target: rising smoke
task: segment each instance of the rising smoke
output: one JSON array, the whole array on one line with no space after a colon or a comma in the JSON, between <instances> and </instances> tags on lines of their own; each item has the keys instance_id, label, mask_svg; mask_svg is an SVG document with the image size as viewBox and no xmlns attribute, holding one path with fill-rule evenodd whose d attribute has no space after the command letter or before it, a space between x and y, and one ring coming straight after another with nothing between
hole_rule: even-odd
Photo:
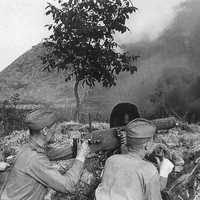
<instances>
[{"instance_id":1,"label":"rising smoke","mask_svg":"<svg viewBox=\"0 0 200 200\"><path fill-rule=\"evenodd\" d=\"M163 105L168 110L169 114L177 113L177 115L183 116L188 110L193 105L197 106L200 101L200 72L199 68L200 62L200 23L199 19L200 15L200 0L190 0L186 1L181 1L176 5L175 12L168 12L173 14L173 21L166 23L161 31L154 32L154 37L146 37L138 38L137 42L133 41L133 38L127 37L126 38L124 46L132 54L141 56L137 63L138 72L133 75L125 74L121 74L116 87L109 89L103 89L100 87L93 91L93 97L98 96L98 99L103 98L94 107L99 107L97 110L101 109L109 112L114 105L120 102L131 102L137 104L142 115L145 116L161 117L161 113L157 112ZM148 27L145 32L151 35L152 30ZM200 114L200 102L198 108Z\"/></svg>"},{"instance_id":2,"label":"rising smoke","mask_svg":"<svg viewBox=\"0 0 200 200\"><path fill-rule=\"evenodd\" d=\"M199 68L200 62L200 23L199 19L200 15L199 9L200 9L200 0L191 0L189 1L184 1L176 8L177 14L172 22L162 32L157 33L157 38L150 40L149 38L145 40L144 38L137 43L127 40L125 46L132 54L139 54L141 57L137 64L138 68L138 72L134 76L122 75L119 80L117 87L110 90L107 89L103 91L106 95L109 106L121 101L129 101L137 104L144 115L159 114L155 112L161 104L164 104L166 108L182 116L187 112L191 104L199 99L200 99L200 72ZM154 97L154 101L152 104L152 97ZM157 95L161 92L161 96Z\"/></svg>"},{"instance_id":3,"label":"rising smoke","mask_svg":"<svg viewBox=\"0 0 200 200\"><path fill-rule=\"evenodd\" d=\"M141 42L143 40L154 40L158 38L169 24L173 21L174 17L176 16L180 9L180 4L188 0L153 0L149 1L145 0L131 0L134 6L135 6L139 9L134 14L130 16L130 18L126 23L130 30L130 32L126 32L125 34L117 34L117 38L120 43L124 43L128 44L137 42Z\"/></svg>"},{"instance_id":4,"label":"rising smoke","mask_svg":"<svg viewBox=\"0 0 200 200\"><path fill-rule=\"evenodd\" d=\"M162 104L169 110L174 110L177 114L182 115L187 112L190 107L194 107L194 103L196 106L196 110L200 110L200 102L198 105L196 102L200 101L200 39L200 20L199 22L200 14L199 10L200 8L200 0L191 0L181 4L179 8L179 12L171 25L160 35L158 39L152 42L147 42L142 44L147 48L141 49L142 54L146 64L150 63L153 58L155 64L160 67L159 74L155 65L153 72L158 78L156 82L155 90L153 90L154 96L158 95L154 92L159 90L162 94L160 98L157 98L157 102L155 102L155 105ZM138 43L138 50L140 47L141 43Z\"/></svg>"}]
</instances>

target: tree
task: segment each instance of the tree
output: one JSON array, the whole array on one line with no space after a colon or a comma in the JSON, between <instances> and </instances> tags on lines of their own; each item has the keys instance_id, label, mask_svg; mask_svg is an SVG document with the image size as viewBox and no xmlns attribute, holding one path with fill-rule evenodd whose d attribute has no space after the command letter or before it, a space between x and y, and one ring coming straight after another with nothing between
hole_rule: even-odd
<instances>
[{"instance_id":1,"label":"tree","mask_svg":"<svg viewBox=\"0 0 200 200\"><path fill-rule=\"evenodd\" d=\"M105 87L110 87L116 85L117 76L120 72L125 71L132 73L136 72L136 66L133 66L129 63L137 57L129 56L127 52L120 52L116 50L118 45L114 38L114 35L116 31L123 33L129 30L125 23L131 13L135 12L136 9L130 0L67 0L69 1L58 0L59 6L54 6L50 2L46 8L46 15L51 15L54 23L46 25L51 34L43 43L46 50L46 52L42 59L44 66L44 70L52 71L54 69L65 71L66 80L64 81L75 80L74 89L74 93L76 100L76 119L79 119L80 101L78 90L80 82L83 88L85 86L94 87L97 81Z\"/></svg>"}]
</instances>

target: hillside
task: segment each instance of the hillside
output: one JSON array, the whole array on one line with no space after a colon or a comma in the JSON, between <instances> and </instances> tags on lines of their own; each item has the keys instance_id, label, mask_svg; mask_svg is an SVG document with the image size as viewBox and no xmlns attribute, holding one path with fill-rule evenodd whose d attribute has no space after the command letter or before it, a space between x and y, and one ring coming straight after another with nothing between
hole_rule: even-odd
<instances>
[{"instance_id":1,"label":"hillside","mask_svg":"<svg viewBox=\"0 0 200 200\"><path fill-rule=\"evenodd\" d=\"M42 65L40 58L44 51L41 44L32 47L32 49L28 51L24 54L18 58L10 65L4 70L0 74L0 99L1 101L7 98L14 93L19 93L22 100L26 102L39 102L51 104L56 104L57 106L61 105L65 103L67 98L67 103L72 103L73 99L72 92L73 92L71 83L65 83L63 75L56 72L50 73L46 71L42 71L43 66Z\"/></svg>"},{"instance_id":2,"label":"hillside","mask_svg":"<svg viewBox=\"0 0 200 200\"><path fill-rule=\"evenodd\" d=\"M52 105L56 107L69 108L73 107L75 104L75 100L73 94L73 82L65 82L63 74L56 72L50 73L46 71L42 71L42 64L40 58L44 50L41 44L38 44L17 59L4 70L0 74L0 102L15 93L19 93L22 102L33 103L44 103ZM163 59L162 55L156 53L149 58L141 57L140 61L137 63L138 71L133 75L122 73L119 77L116 87L110 88L104 88L98 85L93 89L83 88L80 89L80 94L82 101L82 112L100 112L105 114L109 114L113 106L118 103L124 101L135 103L139 106L140 111L145 114L152 112L153 107L148 97L153 93L159 78L163 75L163 71L167 71L167 69L172 68L172 65L178 68L184 67L188 59L184 56L170 57L170 63L168 58ZM173 69L171 69L172 73L173 75Z\"/></svg>"},{"instance_id":3,"label":"hillside","mask_svg":"<svg viewBox=\"0 0 200 200\"><path fill-rule=\"evenodd\" d=\"M126 101L136 103L139 107L141 114L146 114L153 113L155 105L150 100L150 96L157 91L162 90L166 102L169 101L173 102L177 105L184 107L178 99L182 99L187 102L193 101L200 98L200 83L199 60L200 56L199 45L199 35L200 31L199 14L200 2L197 0L191 0L181 5L178 14L171 25L155 40L151 41L142 41L137 44L128 43L124 45L132 54L141 56L137 63L138 71L133 76L123 72L118 79L117 86L112 88L102 88L99 84L93 89L84 88L79 90L82 102L82 112L100 112L105 114L109 113L114 105L122 101ZM38 44L17 59L3 71L0 74L0 101L4 100L14 93L19 93L23 102L33 102L46 103L58 107L70 108L74 106L73 86L73 82L65 83L63 75L56 72L52 73L42 71L42 64L40 58L44 51L41 44ZM158 102L154 102L158 105L160 103L158 98Z\"/></svg>"},{"instance_id":4,"label":"hillside","mask_svg":"<svg viewBox=\"0 0 200 200\"><path fill-rule=\"evenodd\" d=\"M28 51L18 58L4 70L0 74L0 102L8 98L15 93L19 93L22 103L43 103L52 105L56 107L60 107L69 108L73 107L75 104L73 93L73 82L64 82L64 75L55 71L52 73L42 70L43 68L40 56L45 52L41 44L39 44L32 47L32 49ZM120 101L131 101L136 102L136 97L132 98L132 94L125 90L127 85L129 81L133 82L132 81L134 77L124 73L119 77L118 86L114 88L103 88L99 85L94 89L80 88L80 94L82 101L83 105L82 107L84 112L98 112L109 113L114 105ZM133 86L130 87L133 89Z\"/></svg>"}]
</instances>

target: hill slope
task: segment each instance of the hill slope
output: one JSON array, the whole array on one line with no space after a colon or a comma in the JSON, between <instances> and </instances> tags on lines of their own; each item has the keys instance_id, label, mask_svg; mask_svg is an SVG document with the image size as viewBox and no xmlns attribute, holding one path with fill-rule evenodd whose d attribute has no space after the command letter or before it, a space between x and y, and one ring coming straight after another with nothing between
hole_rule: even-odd
<instances>
[{"instance_id":1,"label":"hill slope","mask_svg":"<svg viewBox=\"0 0 200 200\"><path fill-rule=\"evenodd\" d=\"M0 74L0 101L8 98L15 93L19 93L22 102L44 103L52 105L56 107L70 108L75 105L75 101L73 93L73 82L64 82L64 74L55 72L51 73L42 70L42 65L40 57L44 51L41 44L35 46L17 59L3 71ZM133 75L122 73L119 77L116 87L110 88L102 88L101 85L97 85L94 89L80 88L80 94L82 101L83 112L95 112L110 113L113 106L118 103L124 101L135 103L139 106L140 111L146 113L151 112L153 108L149 100L149 96L153 93L157 82L159 78L162 74L164 69L169 68L173 65L177 68L184 66L187 59L183 56L171 57L169 63L169 58L163 59L163 55L156 54L148 58L141 59L138 65L138 71Z\"/></svg>"},{"instance_id":2,"label":"hill slope","mask_svg":"<svg viewBox=\"0 0 200 200\"><path fill-rule=\"evenodd\" d=\"M194 80L200 80L200 69L199 71L200 53L199 49L200 41L199 36L200 30L199 15L200 1L196 0L193 0L183 3L178 14L174 21L158 39L154 41L144 41L137 44L126 44L126 48L131 52L137 55L140 51L141 58L137 64L138 68L138 72L133 75L125 73L120 74L116 87L110 88L102 88L99 84L93 89L84 88L79 90L82 101L83 112L93 111L98 112L109 113L114 105L122 101L127 101L138 104L141 113L151 113L154 108L149 97L155 92L155 88L159 88L161 83L165 83L167 89L174 89L181 90L185 97L190 96L191 88L188 93L182 89L189 87ZM64 76L55 72L53 73L43 72L40 57L44 51L41 44L35 46L17 59L3 71L0 74L0 101L7 98L14 93L19 93L22 100L28 102L38 102L47 103L59 107L74 107L73 82L64 83ZM200 98L200 90L197 86L193 93Z\"/></svg>"},{"instance_id":3,"label":"hill slope","mask_svg":"<svg viewBox=\"0 0 200 200\"><path fill-rule=\"evenodd\" d=\"M4 70L0 74L0 101L7 98L14 93L19 93L20 97L23 101L32 102L39 102L52 104L58 104L56 105L62 104L66 101L66 97L69 102L73 101L72 88L72 83L65 83L63 75L56 72L50 73L46 71L42 71L42 63L40 57L44 51L41 44L35 46L24 54L18 58L10 65Z\"/></svg>"},{"instance_id":4,"label":"hill slope","mask_svg":"<svg viewBox=\"0 0 200 200\"><path fill-rule=\"evenodd\" d=\"M44 50L41 44L39 44L32 47L32 49L28 51L18 58L10 65L4 70L0 74L0 102L8 98L15 93L19 93L22 102L43 103L49 104L58 107L63 107L67 108L75 106L75 101L73 93L73 82L64 82L64 74L56 72L51 73L46 71L42 71L43 66L40 57L44 52ZM128 83L133 77L125 73L119 76L118 86L114 88L103 88L99 85L93 89L83 88L79 89L83 105L82 107L84 112L102 112L110 112L113 106L120 101L134 101L137 99L130 97L133 95L126 92L129 92L125 90ZM132 83L130 88L133 88Z\"/></svg>"}]
</instances>

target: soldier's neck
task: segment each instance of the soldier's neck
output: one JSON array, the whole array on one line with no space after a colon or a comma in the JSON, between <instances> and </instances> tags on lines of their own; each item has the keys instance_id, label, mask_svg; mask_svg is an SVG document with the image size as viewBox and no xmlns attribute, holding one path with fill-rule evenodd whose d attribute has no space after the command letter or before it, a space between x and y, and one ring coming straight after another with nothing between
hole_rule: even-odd
<instances>
[{"instance_id":1,"label":"soldier's neck","mask_svg":"<svg viewBox=\"0 0 200 200\"><path fill-rule=\"evenodd\" d=\"M137 150L133 149L129 149L128 152L128 154L132 155L136 155L143 159L145 155L145 151L142 149Z\"/></svg>"},{"instance_id":2,"label":"soldier's neck","mask_svg":"<svg viewBox=\"0 0 200 200\"><path fill-rule=\"evenodd\" d=\"M32 140L40 146L42 147L46 145L45 141L43 140L44 139L39 136L41 135L35 135L31 137Z\"/></svg>"}]
</instances>

